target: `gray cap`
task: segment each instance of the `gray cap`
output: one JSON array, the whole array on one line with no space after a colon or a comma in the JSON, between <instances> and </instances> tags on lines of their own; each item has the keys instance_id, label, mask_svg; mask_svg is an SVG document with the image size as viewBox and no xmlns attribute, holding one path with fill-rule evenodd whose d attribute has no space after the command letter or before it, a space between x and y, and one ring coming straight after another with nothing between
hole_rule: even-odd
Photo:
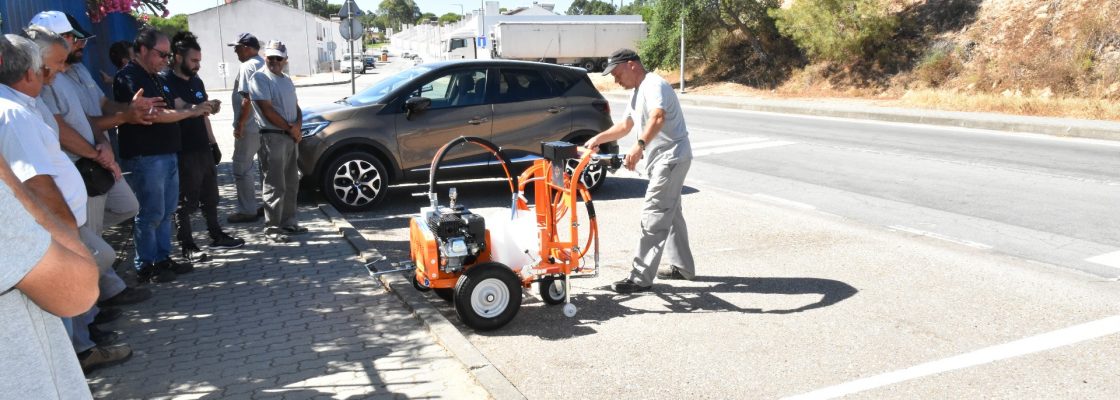
<instances>
[{"instance_id":1,"label":"gray cap","mask_svg":"<svg viewBox=\"0 0 1120 400\"><path fill-rule=\"evenodd\" d=\"M632 60L635 61L640 61L640 58L634 50L624 48L614 51L608 58L608 63L602 74L603 75L609 75L614 68L618 65Z\"/></svg>"},{"instance_id":2,"label":"gray cap","mask_svg":"<svg viewBox=\"0 0 1120 400\"><path fill-rule=\"evenodd\" d=\"M270 40L265 47L263 54L267 57L271 57L276 56L281 57L287 59L286 48L284 43L278 40Z\"/></svg>"}]
</instances>

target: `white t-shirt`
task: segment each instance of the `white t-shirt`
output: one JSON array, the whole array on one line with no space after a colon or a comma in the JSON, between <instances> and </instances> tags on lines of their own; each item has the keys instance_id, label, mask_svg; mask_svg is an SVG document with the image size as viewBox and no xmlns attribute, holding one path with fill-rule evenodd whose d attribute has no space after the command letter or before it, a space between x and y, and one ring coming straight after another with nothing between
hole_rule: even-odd
<instances>
[{"instance_id":1,"label":"white t-shirt","mask_svg":"<svg viewBox=\"0 0 1120 400\"><path fill-rule=\"evenodd\" d=\"M660 109L664 110L664 122L660 131L646 146L644 158L648 165L656 161L664 161L672 163L677 160L691 158L691 150L684 118L679 102L673 89L664 79L654 73L650 72L645 77L641 84L634 90L623 117L632 119L640 135L645 132L645 127L653 110Z\"/></svg>"},{"instance_id":2,"label":"white t-shirt","mask_svg":"<svg viewBox=\"0 0 1120 400\"><path fill-rule=\"evenodd\" d=\"M36 100L5 85L0 85L0 152L6 159L17 177L22 181L26 181L38 175L48 175L53 179L77 221L79 227L87 220L86 205L88 198L83 180L75 166L61 150L57 133L51 131L38 113L34 113Z\"/></svg>"},{"instance_id":3,"label":"white t-shirt","mask_svg":"<svg viewBox=\"0 0 1120 400\"><path fill-rule=\"evenodd\" d=\"M74 130L91 145L95 144L94 133L81 99L86 94L79 83L75 82L72 77L65 74L58 74L51 85L44 86L40 98L52 113L61 116L65 123ZM77 161L80 157L74 154L66 152L71 161Z\"/></svg>"},{"instance_id":4,"label":"white t-shirt","mask_svg":"<svg viewBox=\"0 0 1120 400\"><path fill-rule=\"evenodd\" d=\"M0 243L5 243L0 248L0 312L0 375L0 396L15 399L90 399L91 395L68 335L59 317L45 311L15 287L35 266L46 253L52 238L32 217L15 197L7 185L0 182Z\"/></svg>"}]
</instances>

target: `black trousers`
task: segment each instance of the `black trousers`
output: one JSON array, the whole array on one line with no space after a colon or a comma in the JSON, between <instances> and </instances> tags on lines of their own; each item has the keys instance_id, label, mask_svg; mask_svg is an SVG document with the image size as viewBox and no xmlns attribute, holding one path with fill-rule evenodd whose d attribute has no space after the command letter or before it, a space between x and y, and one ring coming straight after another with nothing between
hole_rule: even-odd
<instances>
[{"instance_id":1,"label":"black trousers","mask_svg":"<svg viewBox=\"0 0 1120 400\"><path fill-rule=\"evenodd\" d=\"M218 222L217 207L219 200L216 172L212 152L208 149L200 151L182 152L178 156L179 179L180 186L179 206L176 213L177 231L177 238L181 244L193 243L191 220L191 215L200 207L206 221L208 232L212 239L217 238L222 232Z\"/></svg>"}]
</instances>

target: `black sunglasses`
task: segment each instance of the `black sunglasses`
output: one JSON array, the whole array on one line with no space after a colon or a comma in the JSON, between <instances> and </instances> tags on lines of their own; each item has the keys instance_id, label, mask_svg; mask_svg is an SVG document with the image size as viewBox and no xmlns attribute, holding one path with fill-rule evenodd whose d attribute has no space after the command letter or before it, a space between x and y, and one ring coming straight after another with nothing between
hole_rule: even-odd
<instances>
[{"instance_id":1,"label":"black sunglasses","mask_svg":"<svg viewBox=\"0 0 1120 400\"><path fill-rule=\"evenodd\" d=\"M269 61L280 62L285 60L285 58L277 56L270 56L266 58Z\"/></svg>"},{"instance_id":2,"label":"black sunglasses","mask_svg":"<svg viewBox=\"0 0 1120 400\"><path fill-rule=\"evenodd\" d=\"M162 59L166 59L172 56L172 53L168 52L165 52L155 48L148 48L156 52Z\"/></svg>"}]
</instances>

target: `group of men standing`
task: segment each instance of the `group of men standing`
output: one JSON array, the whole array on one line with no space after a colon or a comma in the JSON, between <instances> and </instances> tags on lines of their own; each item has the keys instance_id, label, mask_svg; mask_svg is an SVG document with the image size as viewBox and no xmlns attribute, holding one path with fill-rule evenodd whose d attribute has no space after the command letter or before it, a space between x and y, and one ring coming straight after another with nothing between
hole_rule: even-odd
<instances>
[{"instance_id":1,"label":"group of men standing","mask_svg":"<svg viewBox=\"0 0 1120 400\"><path fill-rule=\"evenodd\" d=\"M189 217L201 207L213 248L237 248L246 242L222 232L217 215L218 194L216 165L222 160L208 116L218 111L220 102L209 98L197 73L202 57L196 36L185 31L170 38L149 26L141 29L132 44L133 56L113 77L112 97L106 97L82 63L84 43L93 37L71 16L56 10L36 14L23 34L0 36L0 181L0 211L10 223L0 225L0 258L11 264L0 271L0 338L0 357L6 360L0 392L19 398L90 398L81 372L126 361L132 355L128 345L113 345L119 333L96 328L122 314L114 307L141 302L153 296L149 289L128 286L112 267L117 253L101 236L104 228L134 218L135 266L138 282L167 282L193 270L193 263L208 258L194 241ZM251 165L239 170L239 180L251 169L253 155L259 155L264 181L266 232L273 241L286 241L288 235L307 232L295 222L295 198L298 182L295 160L301 122L293 83L283 72L287 59L284 44L274 40L265 47L263 63L243 65L235 95L236 160ZM178 225L177 235L185 263L171 258L172 217ZM250 220L242 212L230 218L232 222L247 222L258 219L254 206ZM116 129L119 147L115 153L107 131ZM254 200L253 187L248 186L248 200Z\"/></svg>"}]
</instances>

